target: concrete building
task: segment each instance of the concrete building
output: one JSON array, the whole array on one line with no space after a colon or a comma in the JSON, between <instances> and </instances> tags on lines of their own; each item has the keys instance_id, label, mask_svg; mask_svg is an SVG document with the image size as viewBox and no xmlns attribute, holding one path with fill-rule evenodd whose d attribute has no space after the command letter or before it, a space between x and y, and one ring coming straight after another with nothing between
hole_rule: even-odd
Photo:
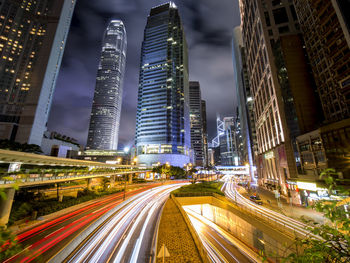
<instances>
[{"instance_id":1,"label":"concrete building","mask_svg":"<svg viewBox=\"0 0 350 263\"><path fill-rule=\"evenodd\" d=\"M317 91L321 100L323 112L327 123L343 120L350 117L350 43L347 41L349 36L349 30L345 23L341 12L335 12L342 9L338 4L339 1L299 0L295 0L296 13L298 17L305 42L306 49L311 63L312 70L317 86Z\"/></svg>"},{"instance_id":2,"label":"concrete building","mask_svg":"<svg viewBox=\"0 0 350 263\"><path fill-rule=\"evenodd\" d=\"M67 136L62 135L56 132L52 132L46 131L44 135L42 140L41 149L45 155L58 157L65 158L76 158L78 155L79 150L80 152L80 146L74 138L71 138Z\"/></svg>"},{"instance_id":3,"label":"concrete building","mask_svg":"<svg viewBox=\"0 0 350 263\"><path fill-rule=\"evenodd\" d=\"M239 133L237 133L236 124L236 118L234 117L225 117L223 118L224 128L224 132L220 134L219 138L220 144L220 151L220 164L223 166L231 166L238 165L240 164L240 160L238 152L238 145L237 145Z\"/></svg>"},{"instance_id":4,"label":"concrete building","mask_svg":"<svg viewBox=\"0 0 350 263\"><path fill-rule=\"evenodd\" d=\"M80 151L77 158L83 160L87 160L106 163L113 164L130 165L133 159L132 157L132 153L130 150L129 152L117 150L88 150L84 151Z\"/></svg>"},{"instance_id":5,"label":"concrete building","mask_svg":"<svg viewBox=\"0 0 350 263\"><path fill-rule=\"evenodd\" d=\"M350 145L349 141L350 135L350 119L346 119L338 122L323 126L316 130L297 137L298 151L299 149L301 160L302 175L301 177L310 181L319 181L319 176L324 169L329 168L334 168L339 174L339 179L350 179L350 166L348 160L348 156L350 156Z\"/></svg>"},{"instance_id":6,"label":"concrete building","mask_svg":"<svg viewBox=\"0 0 350 263\"><path fill-rule=\"evenodd\" d=\"M200 85L198 81L189 81L189 98L190 114L191 136L191 146L194 152L194 160L196 166L203 166L204 162L204 154L203 147L204 149L203 138L203 126L202 109L202 105Z\"/></svg>"},{"instance_id":7,"label":"concrete building","mask_svg":"<svg viewBox=\"0 0 350 263\"><path fill-rule=\"evenodd\" d=\"M122 102L123 82L125 70L127 42L125 26L121 20L111 20L104 34L102 48L101 57L97 73L96 84L93 102L87 144L87 149L102 150L117 150Z\"/></svg>"},{"instance_id":8,"label":"concrete building","mask_svg":"<svg viewBox=\"0 0 350 263\"><path fill-rule=\"evenodd\" d=\"M203 150L203 166L206 167L209 165L208 157L209 159L208 150L208 142L207 125L206 106L206 102L207 101L203 100L201 102L201 110L202 124L202 128L203 134L202 132Z\"/></svg>"},{"instance_id":9,"label":"concrete building","mask_svg":"<svg viewBox=\"0 0 350 263\"><path fill-rule=\"evenodd\" d=\"M286 184L287 179L297 177L297 166L300 166L298 153L295 141L297 136L304 132L308 132L317 127L319 120L319 114L317 110L317 101L315 97L315 89L308 68L308 64L303 47L303 42L300 34L298 21L293 3L286 0L274 1L276 0L258 1L240 0L241 26L251 92L254 103L254 112L255 116L258 150L257 166L258 174L258 183L272 189L279 189L283 195L288 195Z\"/></svg>"},{"instance_id":10,"label":"concrete building","mask_svg":"<svg viewBox=\"0 0 350 263\"><path fill-rule=\"evenodd\" d=\"M350 116L350 55L349 26L348 19L344 14L346 7L346 1L322 1L312 0L308 1L300 0L295 0L296 13L300 23L300 27L304 38L306 48L315 81L317 85L317 90L321 103L325 122L314 130L303 134L297 137L298 149L301 164L300 177L308 180L312 180L316 181L323 169L328 168L334 168L340 174L339 179L350 179L350 164L346 160L350 153L349 142L350 132L349 128Z\"/></svg>"},{"instance_id":11,"label":"concrete building","mask_svg":"<svg viewBox=\"0 0 350 263\"><path fill-rule=\"evenodd\" d=\"M19 1L5 0L0 2L0 138L24 143L40 145L45 131L57 78L59 71L72 16L76 0L39 0Z\"/></svg>"},{"instance_id":12,"label":"concrete building","mask_svg":"<svg viewBox=\"0 0 350 263\"><path fill-rule=\"evenodd\" d=\"M137 149L138 163L150 166L158 163L164 163L168 162L172 165L182 167L190 161L190 153L191 143L190 134L189 101L188 64L187 46L184 31L177 8L173 2L171 2L152 8L147 20L142 47L138 99L135 142Z\"/></svg>"}]
</instances>

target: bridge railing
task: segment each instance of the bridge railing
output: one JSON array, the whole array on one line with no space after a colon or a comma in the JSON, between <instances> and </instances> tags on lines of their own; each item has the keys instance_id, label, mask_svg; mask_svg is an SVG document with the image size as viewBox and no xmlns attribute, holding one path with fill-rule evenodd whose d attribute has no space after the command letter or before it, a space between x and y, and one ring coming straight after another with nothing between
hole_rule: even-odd
<instances>
[{"instance_id":1,"label":"bridge railing","mask_svg":"<svg viewBox=\"0 0 350 263\"><path fill-rule=\"evenodd\" d=\"M69 174L58 173L57 175L53 174L27 174L11 175L0 177L0 185L11 185L15 183L26 184L32 184L53 181L72 180L76 180L79 178L83 179L101 177L126 174L148 172L145 170L129 170L127 171L118 171L105 173L101 172L89 173L67 173Z\"/></svg>"}]
</instances>

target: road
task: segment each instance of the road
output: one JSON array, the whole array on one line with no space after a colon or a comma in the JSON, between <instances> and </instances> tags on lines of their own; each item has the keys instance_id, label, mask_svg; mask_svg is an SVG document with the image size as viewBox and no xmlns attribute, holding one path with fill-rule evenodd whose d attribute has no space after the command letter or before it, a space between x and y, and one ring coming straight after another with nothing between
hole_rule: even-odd
<instances>
[{"instance_id":1,"label":"road","mask_svg":"<svg viewBox=\"0 0 350 263\"><path fill-rule=\"evenodd\" d=\"M289 217L283 215L279 213L257 204L253 202L242 196L236 188L235 184L232 182L225 182L222 189L224 189L226 196L238 205L247 211L252 213L264 219L271 224L282 228L286 231L293 234L298 234L302 237L311 234L307 229L307 225L299 221Z\"/></svg>"},{"instance_id":2,"label":"road","mask_svg":"<svg viewBox=\"0 0 350 263\"><path fill-rule=\"evenodd\" d=\"M162 208L169 195L168 193L185 184L174 184L172 185L166 185L154 188L134 196L125 202L121 208L116 213L111 216L102 224L67 258L65 262L91 262L95 263L100 262L150 262L154 255L152 250L155 239L154 233Z\"/></svg>"},{"instance_id":3,"label":"road","mask_svg":"<svg viewBox=\"0 0 350 263\"><path fill-rule=\"evenodd\" d=\"M17 238L24 248L22 251L13 257L4 262L46 262L62 248L92 223L107 212L119 204L123 202L124 193L122 192L103 198L101 198L72 212L60 216L49 221L34 227L18 235ZM126 197L129 198L161 184L152 184L132 191L126 192Z\"/></svg>"},{"instance_id":4,"label":"road","mask_svg":"<svg viewBox=\"0 0 350 263\"><path fill-rule=\"evenodd\" d=\"M235 238L227 232L214 223L212 222L188 208L184 208L186 212L189 217L191 222L199 236L212 262L242 263L261 262L256 254Z\"/></svg>"}]
</instances>

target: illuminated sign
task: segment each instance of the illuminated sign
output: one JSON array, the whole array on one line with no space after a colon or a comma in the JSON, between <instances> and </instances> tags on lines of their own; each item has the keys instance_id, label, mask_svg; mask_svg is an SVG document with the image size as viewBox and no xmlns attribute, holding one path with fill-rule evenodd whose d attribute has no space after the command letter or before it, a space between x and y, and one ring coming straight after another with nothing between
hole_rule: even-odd
<instances>
[{"instance_id":1,"label":"illuminated sign","mask_svg":"<svg viewBox=\"0 0 350 263\"><path fill-rule=\"evenodd\" d=\"M298 182L297 181L297 185L299 189L314 191L316 191L317 187L316 188L316 183L299 182Z\"/></svg>"},{"instance_id":2,"label":"illuminated sign","mask_svg":"<svg viewBox=\"0 0 350 263\"><path fill-rule=\"evenodd\" d=\"M268 153L264 154L265 159L270 159L274 158L274 152L273 151L269 151L271 152L266 152Z\"/></svg>"},{"instance_id":3,"label":"illuminated sign","mask_svg":"<svg viewBox=\"0 0 350 263\"><path fill-rule=\"evenodd\" d=\"M316 186L316 183L300 182L298 180L297 185L297 187L300 189L304 190L315 191L315 192L317 191L328 190L324 188L320 188Z\"/></svg>"},{"instance_id":4,"label":"illuminated sign","mask_svg":"<svg viewBox=\"0 0 350 263\"><path fill-rule=\"evenodd\" d=\"M215 168L223 174L234 175L248 175L250 174L249 170L250 166L249 165L247 166L216 166Z\"/></svg>"}]
</instances>

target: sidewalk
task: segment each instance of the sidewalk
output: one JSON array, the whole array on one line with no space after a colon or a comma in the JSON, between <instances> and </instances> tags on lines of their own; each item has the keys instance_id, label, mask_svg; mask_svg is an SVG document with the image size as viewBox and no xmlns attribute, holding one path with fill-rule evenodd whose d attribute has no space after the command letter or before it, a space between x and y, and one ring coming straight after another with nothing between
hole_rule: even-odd
<instances>
[{"instance_id":1,"label":"sidewalk","mask_svg":"<svg viewBox=\"0 0 350 263\"><path fill-rule=\"evenodd\" d=\"M312 220L318 223L324 224L327 220L322 213L316 211L311 207L305 207L292 205L288 203L284 198L280 198L280 206L278 206L278 202L273 193L259 186L256 191L260 197L263 201L263 206L270 209L280 213L284 215L301 221L301 216L308 220ZM249 194L246 189L244 196L249 199L249 196L256 192L251 190Z\"/></svg>"}]
</instances>

